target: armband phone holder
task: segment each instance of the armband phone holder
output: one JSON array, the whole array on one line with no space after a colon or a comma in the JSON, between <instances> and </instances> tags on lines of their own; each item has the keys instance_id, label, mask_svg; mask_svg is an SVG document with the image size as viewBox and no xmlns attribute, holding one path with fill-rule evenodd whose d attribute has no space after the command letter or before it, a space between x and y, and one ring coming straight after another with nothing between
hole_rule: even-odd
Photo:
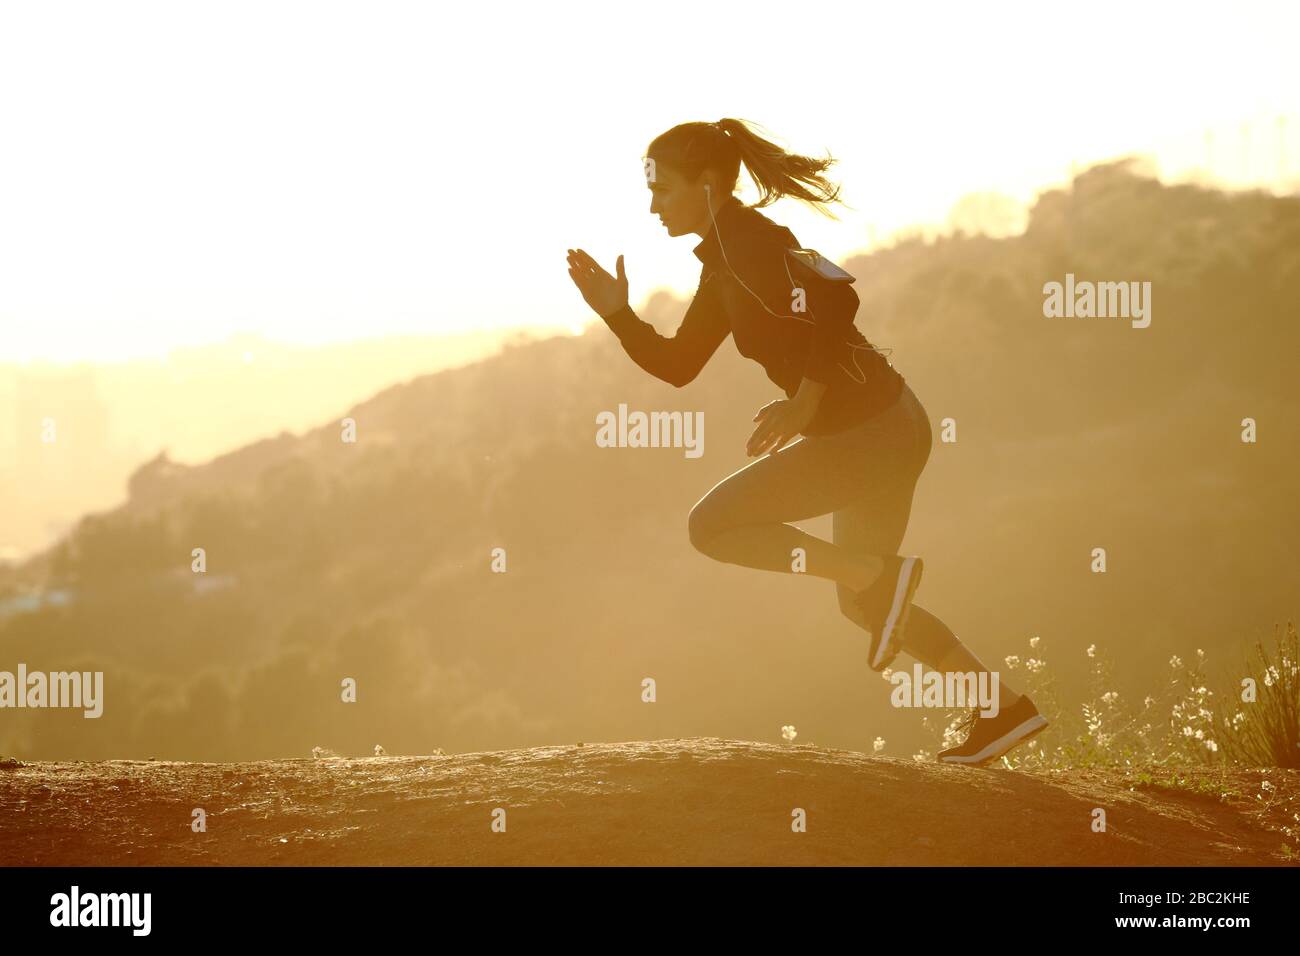
<instances>
[{"instance_id":1,"label":"armband phone holder","mask_svg":"<svg viewBox=\"0 0 1300 956\"><path fill-rule=\"evenodd\" d=\"M806 249L786 248L787 255L794 264L800 265L826 280L837 282L852 283L856 281L855 277L832 261L823 256L813 249Z\"/></svg>"}]
</instances>

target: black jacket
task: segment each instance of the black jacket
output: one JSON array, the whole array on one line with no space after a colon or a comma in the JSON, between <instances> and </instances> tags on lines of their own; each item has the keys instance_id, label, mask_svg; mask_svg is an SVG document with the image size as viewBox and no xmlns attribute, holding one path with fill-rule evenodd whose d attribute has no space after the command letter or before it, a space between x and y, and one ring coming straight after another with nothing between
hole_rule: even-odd
<instances>
[{"instance_id":1,"label":"black jacket","mask_svg":"<svg viewBox=\"0 0 1300 956\"><path fill-rule=\"evenodd\" d=\"M788 258L785 249L801 247L793 233L732 196L715 212L715 227L693 250L703 265L698 288L674 337L663 337L628 306L604 318L632 360L651 374L680 388L694 379L729 333L741 355L759 361L772 381L793 398L805 377L828 385L815 414L802 433L810 436L831 434L860 423L891 406L903 391L904 379L853 324L860 300L850 284L828 280ZM803 289L802 302L791 287Z\"/></svg>"}]
</instances>

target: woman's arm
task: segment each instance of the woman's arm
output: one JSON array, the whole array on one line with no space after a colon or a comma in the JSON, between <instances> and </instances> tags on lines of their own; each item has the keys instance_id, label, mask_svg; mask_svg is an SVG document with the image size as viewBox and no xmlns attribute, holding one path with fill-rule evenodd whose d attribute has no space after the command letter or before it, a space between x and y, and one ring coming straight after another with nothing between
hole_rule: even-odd
<instances>
[{"instance_id":1,"label":"woman's arm","mask_svg":"<svg viewBox=\"0 0 1300 956\"><path fill-rule=\"evenodd\" d=\"M617 276L611 276L580 248L568 252L569 274L588 304L603 320L616 335L627 354L643 369L661 380L680 387L692 381L731 331L730 322L719 300L718 283L709 281L713 277L707 266L702 270L700 282L682 323L672 338L661 336L651 325L638 318L628 303L628 285L621 254L616 261Z\"/></svg>"},{"instance_id":2,"label":"woman's arm","mask_svg":"<svg viewBox=\"0 0 1300 956\"><path fill-rule=\"evenodd\" d=\"M823 395L827 388L826 384L804 377L797 392L792 398L774 401L765 406L754 419L758 424L747 442L747 452L750 456L777 451L811 422Z\"/></svg>"},{"instance_id":3,"label":"woman's arm","mask_svg":"<svg viewBox=\"0 0 1300 956\"><path fill-rule=\"evenodd\" d=\"M702 275L701 282L680 326L671 338L659 334L652 325L641 320L628 305L603 318L632 360L643 369L656 377L677 387L685 386L696 377L731 331L730 323L717 297L718 283L709 281Z\"/></svg>"},{"instance_id":4,"label":"woman's arm","mask_svg":"<svg viewBox=\"0 0 1300 956\"><path fill-rule=\"evenodd\" d=\"M811 411L815 411L828 387L827 383L808 378L806 374L791 401L795 403L806 407Z\"/></svg>"}]
</instances>

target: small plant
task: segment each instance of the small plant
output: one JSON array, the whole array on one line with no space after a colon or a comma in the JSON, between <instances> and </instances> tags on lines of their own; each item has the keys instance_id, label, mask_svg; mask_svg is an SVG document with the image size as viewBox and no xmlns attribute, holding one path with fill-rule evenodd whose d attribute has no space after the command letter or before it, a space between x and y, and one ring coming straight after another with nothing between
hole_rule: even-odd
<instances>
[{"instance_id":1,"label":"small plant","mask_svg":"<svg viewBox=\"0 0 1300 956\"><path fill-rule=\"evenodd\" d=\"M1216 695L1204 675L1205 653L1199 648L1191 664L1174 654L1155 693L1130 703L1115 690L1112 661L1095 643L1085 650L1089 663L1088 697L1074 710L1060 707L1057 685L1037 635L1029 640L1029 654L1006 656L1004 663L1020 692L1029 696L1050 724L1042 734L1001 758L1007 769L1038 771L1093 767L1226 769L1231 766L1300 767L1300 638L1290 622L1284 636L1276 636L1274 653L1256 643L1256 661L1247 664L1246 674L1254 678L1258 697L1251 703L1240 703L1232 689ZM1135 779L1135 785L1168 788L1225 800L1242 794L1227 781L1175 774L1156 777L1142 771ZM922 716L922 723L944 750L963 741L975 711L963 709ZM920 760L930 752L924 749L914 757Z\"/></svg>"},{"instance_id":2,"label":"small plant","mask_svg":"<svg viewBox=\"0 0 1300 956\"><path fill-rule=\"evenodd\" d=\"M1216 723L1220 726L1226 754L1234 761L1245 765L1300 768L1300 639L1294 622L1288 622L1285 634L1274 628L1274 653L1270 654L1260 641L1255 644L1255 660L1246 662L1243 679L1236 684L1233 694L1224 695L1217 710ZM1245 676L1254 680L1255 700L1248 702L1243 700Z\"/></svg>"}]
</instances>

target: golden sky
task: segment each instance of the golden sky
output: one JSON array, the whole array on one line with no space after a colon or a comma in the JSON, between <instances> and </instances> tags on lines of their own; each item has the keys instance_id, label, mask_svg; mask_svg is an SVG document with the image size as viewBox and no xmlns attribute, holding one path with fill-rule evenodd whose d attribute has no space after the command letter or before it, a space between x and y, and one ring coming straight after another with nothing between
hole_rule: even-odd
<instances>
[{"instance_id":1,"label":"golden sky","mask_svg":"<svg viewBox=\"0 0 1300 956\"><path fill-rule=\"evenodd\" d=\"M722 4L259 2L5 3L0 11L0 320L3 360L113 361L252 331L291 342L347 340L393 332L442 332L526 323L563 328L594 321L566 274L564 250L581 245L608 267L624 252L634 305L659 286L690 294L699 274L690 236L669 240L649 214L640 157L652 136L677 122L733 116L756 120L791 149L840 158L831 171L852 206L836 224L789 200L767 210L808 245L839 258L911 224L939 223L962 194L994 189L1025 200L1081 162L1146 149L1171 170L1205 162L1205 130L1215 130L1215 171L1227 180L1268 178L1289 143L1291 176L1300 171L1300 72L1294 52L1300 13L1287 4L861 4ZM1295 118L1279 142L1278 115Z\"/></svg>"}]
</instances>

